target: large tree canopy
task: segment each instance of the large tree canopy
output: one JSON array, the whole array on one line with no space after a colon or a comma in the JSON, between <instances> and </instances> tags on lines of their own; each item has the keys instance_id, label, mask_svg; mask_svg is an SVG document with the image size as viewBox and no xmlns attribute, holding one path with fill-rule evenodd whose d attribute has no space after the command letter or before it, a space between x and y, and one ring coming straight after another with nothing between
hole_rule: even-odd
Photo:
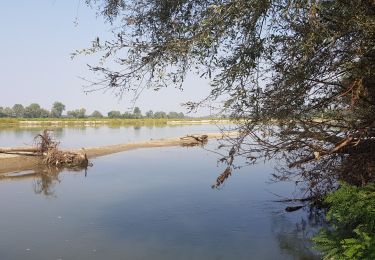
<instances>
[{"instance_id":1,"label":"large tree canopy","mask_svg":"<svg viewBox=\"0 0 375 260\"><path fill-rule=\"evenodd\" d=\"M54 102L51 110L51 117L61 118L59 117L61 117L63 112L65 109L65 105L60 102L56 102L58 101Z\"/></svg>"},{"instance_id":2,"label":"large tree canopy","mask_svg":"<svg viewBox=\"0 0 375 260\"><path fill-rule=\"evenodd\" d=\"M271 158L275 156L285 158L287 165L279 178L286 178L296 174L309 182L311 192L325 190L333 187L337 178L361 185L375 178L375 2L371 0L150 0L87 0L88 4L97 6L102 15L114 25L112 40L102 42L98 37L89 48L76 53L100 54L102 58L99 66L91 66L92 71L103 74L102 81L94 83L93 88L111 88L121 95L129 91L139 92L142 87L157 89L164 86L174 85L180 87L188 71L194 71L211 80L211 93L203 102L222 101L225 112L230 114L232 118L238 121L241 137L232 141L234 146L225 160L232 165L234 155L243 155L251 163L261 157ZM106 66L117 62L114 70ZM193 108L201 103L188 103ZM229 169L224 174L219 182L229 174Z\"/></svg>"}]
</instances>

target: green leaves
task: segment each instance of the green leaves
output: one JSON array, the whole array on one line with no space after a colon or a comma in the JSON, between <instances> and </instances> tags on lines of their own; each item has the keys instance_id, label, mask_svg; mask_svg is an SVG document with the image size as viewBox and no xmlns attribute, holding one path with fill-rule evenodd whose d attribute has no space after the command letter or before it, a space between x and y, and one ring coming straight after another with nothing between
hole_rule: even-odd
<instances>
[{"instance_id":1,"label":"green leaves","mask_svg":"<svg viewBox=\"0 0 375 260\"><path fill-rule=\"evenodd\" d=\"M313 239L317 249L321 250L325 255L325 259L375 259L375 184L370 184L363 188L342 184L338 190L328 195L325 201L331 207L326 217L332 223L332 228L323 229Z\"/></svg>"}]
</instances>

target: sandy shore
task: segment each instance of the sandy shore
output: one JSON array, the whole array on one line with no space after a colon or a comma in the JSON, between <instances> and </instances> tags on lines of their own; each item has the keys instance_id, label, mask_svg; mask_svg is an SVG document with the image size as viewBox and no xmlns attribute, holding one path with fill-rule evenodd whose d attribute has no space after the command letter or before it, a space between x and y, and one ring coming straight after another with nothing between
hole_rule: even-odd
<instances>
[{"instance_id":1,"label":"sandy shore","mask_svg":"<svg viewBox=\"0 0 375 260\"><path fill-rule=\"evenodd\" d=\"M97 157L130 150L145 148L166 147L179 146L183 146L187 144L184 140L179 137L175 138L170 138L153 140L136 142L114 145L96 147L86 148L84 149L89 159ZM32 169L36 167L40 166L40 158L35 156L27 155L22 155L8 154L0 153L0 174L5 173L24 171ZM230 132L226 133L207 133L208 139L223 139L223 138L237 135L237 132ZM75 151L82 150L80 149L76 149Z\"/></svg>"},{"instance_id":2,"label":"sandy shore","mask_svg":"<svg viewBox=\"0 0 375 260\"><path fill-rule=\"evenodd\" d=\"M39 158L32 156L12 155L4 154L0 154L0 174L5 173L22 171L31 169L35 167L37 167L40 162Z\"/></svg>"}]
</instances>

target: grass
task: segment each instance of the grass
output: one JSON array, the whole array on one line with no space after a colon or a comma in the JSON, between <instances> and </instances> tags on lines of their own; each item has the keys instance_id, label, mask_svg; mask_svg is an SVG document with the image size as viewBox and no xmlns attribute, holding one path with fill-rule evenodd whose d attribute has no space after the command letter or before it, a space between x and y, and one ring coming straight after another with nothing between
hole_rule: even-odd
<instances>
[{"instance_id":1,"label":"grass","mask_svg":"<svg viewBox=\"0 0 375 260\"><path fill-rule=\"evenodd\" d=\"M19 122L19 119L13 118L0 118L0 124L15 124Z\"/></svg>"},{"instance_id":2,"label":"grass","mask_svg":"<svg viewBox=\"0 0 375 260\"><path fill-rule=\"evenodd\" d=\"M190 121L202 121L207 119L192 118L178 119L152 119L148 118L136 119L127 119L97 118L0 118L0 125L18 125L26 122L30 122L30 124L34 124L32 122L43 125L61 125L93 123L97 122L97 124L120 125L161 125L166 124L170 121L178 121L182 123L184 122L188 123Z\"/></svg>"}]
</instances>

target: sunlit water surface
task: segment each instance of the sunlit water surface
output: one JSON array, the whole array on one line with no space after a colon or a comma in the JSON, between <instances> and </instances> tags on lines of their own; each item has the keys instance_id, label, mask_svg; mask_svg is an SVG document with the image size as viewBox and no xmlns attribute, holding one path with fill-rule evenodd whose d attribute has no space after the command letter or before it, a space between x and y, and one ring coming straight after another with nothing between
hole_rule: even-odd
<instances>
[{"instance_id":1,"label":"sunlit water surface","mask_svg":"<svg viewBox=\"0 0 375 260\"><path fill-rule=\"evenodd\" d=\"M274 171L271 163L242 168L234 172L221 189L214 189L210 187L225 166L217 164L218 155L199 147L190 148L174 147L135 150L94 159L94 165L85 172L72 172L64 171L51 177L46 174L28 178L12 179L0 181L0 259L198 259L314 259L307 237L311 236L306 212L302 210L292 213L285 213L286 204L275 202L278 198L274 194L290 197L296 191L292 183L269 183L270 175ZM61 129L60 137L69 148L77 145L88 146L181 135L192 133L218 131L215 126L195 126L155 128L112 128ZM18 143L25 141L35 133L24 130L21 134L9 131L5 133L0 131L0 144L11 144L19 136ZM213 149L218 145L211 141L206 148Z\"/></svg>"}]
</instances>

